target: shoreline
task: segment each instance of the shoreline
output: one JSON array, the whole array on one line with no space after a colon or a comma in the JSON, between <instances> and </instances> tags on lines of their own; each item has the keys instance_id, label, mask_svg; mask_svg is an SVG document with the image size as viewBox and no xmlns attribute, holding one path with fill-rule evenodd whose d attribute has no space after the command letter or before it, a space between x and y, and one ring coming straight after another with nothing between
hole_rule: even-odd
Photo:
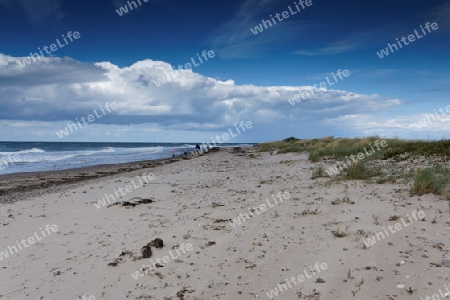
<instances>
[{"instance_id":1,"label":"shoreline","mask_svg":"<svg viewBox=\"0 0 450 300\"><path fill-rule=\"evenodd\" d=\"M184 160L189 160L197 157L188 152L188 154L179 155L174 158L163 158L159 159L113 164L102 164L61 170L57 170L30 172L25 172L0 175L0 203L10 203L45 194L49 192L59 191L67 186L80 184L88 180L97 179L120 174L128 173L144 169L150 169ZM203 155L215 153L225 149L218 147L203 153Z\"/></svg>"}]
</instances>

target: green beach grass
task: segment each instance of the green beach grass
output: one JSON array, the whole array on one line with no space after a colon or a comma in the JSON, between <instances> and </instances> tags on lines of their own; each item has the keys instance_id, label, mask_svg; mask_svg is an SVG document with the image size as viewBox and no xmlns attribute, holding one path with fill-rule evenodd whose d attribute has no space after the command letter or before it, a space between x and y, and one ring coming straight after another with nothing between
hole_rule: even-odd
<instances>
[{"instance_id":1,"label":"green beach grass","mask_svg":"<svg viewBox=\"0 0 450 300\"><path fill-rule=\"evenodd\" d=\"M413 166L414 171L410 172L409 178L412 182L410 188L410 195L420 195L431 193L445 196L450 200L450 193L447 187L450 180L450 169L440 163L448 161L450 156L450 140L427 141L421 140L384 139L378 136L373 136L361 138L335 138L331 136L318 139L299 139L292 137L279 141L261 143L256 146L257 151L281 154L286 153L306 153L311 162L315 163L325 160L343 161L351 155L356 155L377 141L385 140L388 146L379 150L346 168L341 173L343 178L351 180L365 180L378 176L384 176L380 168L371 167L367 165L370 161L391 159L395 162L406 161L411 162L415 159L420 159L440 161L431 167L424 167ZM312 178L327 177L321 164L313 170ZM387 181L380 177L377 182L382 183ZM390 174L388 178L393 178Z\"/></svg>"}]
</instances>

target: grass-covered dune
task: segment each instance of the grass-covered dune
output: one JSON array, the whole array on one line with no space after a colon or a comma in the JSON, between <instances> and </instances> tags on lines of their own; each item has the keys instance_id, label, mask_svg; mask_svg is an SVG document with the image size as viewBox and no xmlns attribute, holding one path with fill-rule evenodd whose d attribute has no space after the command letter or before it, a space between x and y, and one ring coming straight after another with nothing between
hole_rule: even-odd
<instances>
[{"instance_id":1,"label":"grass-covered dune","mask_svg":"<svg viewBox=\"0 0 450 300\"><path fill-rule=\"evenodd\" d=\"M409 165L402 164L403 171L407 169L408 171L403 173L402 177L408 181L412 181L410 185L410 195L430 193L445 195L450 200L450 193L448 187L450 180L450 171L448 164L450 153L450 140L429 141L421 140L384 139L378 136L359 138L336 138L329 136L318 139L299 139L292 137L279 141L262 143L257 145L257 151L281 154L286 153L307 153L310 161L314 163L336 161L335 168L340 174L339 178L353 180L357 179L366 180L374 178L380 183L396 181L396 162L403 162ZM330 168L326 169L322 164L318 164L312 173L312 178L330 177ZM388 161L382 167L375 162L381 160ZM422 164L426 160L426 167Z\"/></svg>"},{"instance_id":2,"label":"grass-covered dune","mask_svg":"<svg viewBox=\"0 0 450 300\"><path fill-rule=\"evenodd\" d=\"M259 151L264 152L277 151L278 153L301 152L305 152L310 154L311 160L315 160L325 156L338 159L363 151L363 148L370 149L370 146L374 146L377 140L380 141L385 140L388 146L370 156L371 159L380 158L387 158L396 157L399 159L407 159L408 157L420 155L426 156L435 155L442 156L446 158L450 157L450 140L431 141L415 140L386 139L376 136L361 138L336 138L330 136L318 139L297 139L293 137L280 141L262 143L257 146ZM408 155L405 158L404 154Z\"/></svg>"}]
</instances>

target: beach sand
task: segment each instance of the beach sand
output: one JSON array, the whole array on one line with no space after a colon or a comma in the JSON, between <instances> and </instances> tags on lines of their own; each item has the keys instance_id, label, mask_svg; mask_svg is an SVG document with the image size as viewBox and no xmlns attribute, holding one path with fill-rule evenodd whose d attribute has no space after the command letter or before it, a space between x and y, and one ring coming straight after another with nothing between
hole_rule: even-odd
<instances>
[{"instance_id":1,"label":"beach sand","mask_svg":"<svg viewBox=\"0 0 450 300\"><path fill-rule=\"evenodd\" d=\"M448 202L438 195L409 196L409 185L405 183L376 183L325 178L311 179L311 170L316 164L309 162L306 154L284 154L258 153L252 147L239 151L228 149L186 160L180 159L170 163L146 162L88 168L78 170L0 177L3 190L0 217L2 229L0 251L5 251L22 239L38 236L42 239L1 260L0 299L269 299L267 293L276 288L284 288L274 299L418 299L445 291L450 282L450 262L448 258L450 225ZM156 177L125 194L115 205L95 207L96 202L149 172ZM403 227L369 247L363 247L366 237L399 223ZM231 220L250 213L249 209L266 204L265 211L256 209L248 219L232 227ZM163 240L164 247L151 246L151 258L145 245L158 238ZM43 237L41 230L47 225L56 225L59 230ZM413 211L425 213L425 219L413 218ZM144 276L135 279L132 274L144 268ZM274 199L281 192L290 197ZM331 204L337 197L345 202Z\"/></svg>"}]
</instances>

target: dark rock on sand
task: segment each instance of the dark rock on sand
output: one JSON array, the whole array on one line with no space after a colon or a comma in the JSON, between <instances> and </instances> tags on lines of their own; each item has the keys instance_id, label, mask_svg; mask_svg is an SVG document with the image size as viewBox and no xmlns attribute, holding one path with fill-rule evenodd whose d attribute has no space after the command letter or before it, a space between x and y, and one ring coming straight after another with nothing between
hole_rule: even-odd
<instances>
[{"instance_id":1,"label":"dark rock on sand","mask_svg":"<svg viewBox=\"0 0 450 300\"><path fill-rule=\"evenodd\" d=\"M119 263L123 261L123 259L121 258L117 258L112 262L108 263L108 266L112 266L114 267L118 265Z\"/></svg>"},{"instance_id":2,"label":"dark rock on sand","mask_svg":"<svg viewBox=\"0 0 450 300\"><path fill-rule=\"evenodd\" d=\"M163 245L163 240L159 238L157 238L155 239L148 244L148 246L151 246L159 249L163 248L164 244Z\"/></svg>"},{"instance_id":3,"label":"dark rock on sand","mask_svg":"<svg viewBox=\"0 0 450 300\"><path fill-rule=\"evenodd\" d=\"M151 245L150 244L152 243L148 243L146 246L142 247L141 251L142 255L142 258L150 258L152 255Z\"/></svg>"},{"instance_id":4,"label":"dark rock on sand","mask_svg":"<svg viewBox=\"0 0 450 300\"><path fill-rule=\"evenodd\" d=\"M138 201L137 202L137 203L142 204L146 204L153 203L154 201L154 199L150 198L148 199L142 199Z\"/></svg>"},{"instance_id":5,"label":"dark rock on sand","mask_svg":"<svg viewBox=\"0 0 450 300\"><path fill-rule=\"evenodd\" d=\"M141 204L147 204L155 202L153 198L140 199L142 198L134 198L129 201L125 201L121 202L121 205L125 207L128 206L134 207ZM109 206L115 205L118 204L116 203Z\"/></svg>"}]
</instances>

